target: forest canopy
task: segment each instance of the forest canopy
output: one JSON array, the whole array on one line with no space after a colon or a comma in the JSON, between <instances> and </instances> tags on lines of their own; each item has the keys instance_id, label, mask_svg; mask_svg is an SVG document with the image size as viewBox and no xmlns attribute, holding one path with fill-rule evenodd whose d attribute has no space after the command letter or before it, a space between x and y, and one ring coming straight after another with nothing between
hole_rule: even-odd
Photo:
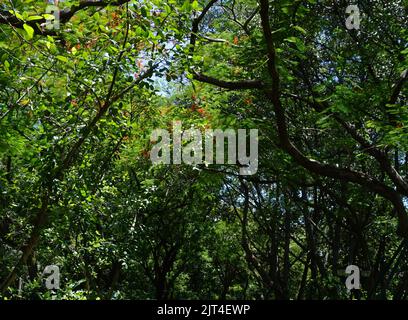
<instances>
[{"instance_id":1,"label":"forest canopy","mask_svg":"<svg viewBox=\"0 0 408 320\"><path fill-rule=\"evenodd\" d=\"M0 0L0 299L397 299L408 299L408 1L280 0ZM178 123L195 140L195 147L186 147L184 132L178 146L188 150L164 159L171 163L154 163L152 155L165 157L153 147L169 133L173 150ZM197 152L206 131L221 135L205 140L226 151L212 162ZM347 266L359 267L361 286L350 291L345 285ZM45 281L50 271L58 273L58 285L50 289ZM238 154L232 158L230 151L238 145Z\"/></svg>"}]
</instances>

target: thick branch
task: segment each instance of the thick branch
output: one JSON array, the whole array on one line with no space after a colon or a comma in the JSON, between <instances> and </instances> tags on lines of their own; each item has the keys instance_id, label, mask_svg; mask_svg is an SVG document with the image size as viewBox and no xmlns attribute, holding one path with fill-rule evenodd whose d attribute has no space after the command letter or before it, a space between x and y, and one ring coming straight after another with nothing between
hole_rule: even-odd
<instances>
[{"instance_id":1,"label":"thick branch","mask_svg":"<svg viewBox=\"0 0 408 320\"><path fill-rule=\"evenodd\" d=\"M211 77L198 73L194 73L193 78L198 81L218 86L219 87L232 90L251 89L261 89L265 86L264 85L261 80L244 80L233 82L221 80Z\"/></svg>"},{"instance_id":2,"label":"thick branch","mask_svg":"<svg viewBox=\"0 0 408 320\"><path fill-rule=\"evenodd\" d=\"M193 20L191 33L190 40L190 53L191 55L194 51L195 44L197 39L199 29L199 25L205 16L206 14L210 9L218 0L211 0L203 10L199 16Z\"/></svg>"}]
</instances>

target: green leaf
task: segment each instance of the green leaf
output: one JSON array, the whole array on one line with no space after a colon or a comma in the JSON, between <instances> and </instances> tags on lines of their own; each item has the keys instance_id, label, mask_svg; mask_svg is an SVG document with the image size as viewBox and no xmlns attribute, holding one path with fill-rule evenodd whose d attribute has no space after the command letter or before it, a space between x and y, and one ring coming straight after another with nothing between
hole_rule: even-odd
<instances>
[{"instance_id":1,"label":"green leaf","mask_svg":"<svg viewBox=\"0 0 408 320\"><path fill-rule=\"evenodd\" d=\"M304 34L308 33L306 31L306 30L299 26L294 26L293 28L299 31Z\"/></svg>"},{"instance_id":2,"label":"green leaf","mask_svg":"<svg viewBox=\"0 0 408 320\"><path fill-rule=\"evenodd\" d=\"M290 38L286 38L285 41L292 43L297 43L297 40L299 40L295 37L288 37Z\"/></svg>"},{"instance_id":3,"label":"green leaf","mask_svg":"<svg viewBox=\"0 0 408 320\"><path fill-rule=\"evenodd\" d=\"M40 20L44 18L41 16L35 15L33 16L29 16L27 19L27 21Z\"/></svg>"},{"instance_id":4,"label":"green leaf","mask_svg":"<svg viewBox=\"0 0 408 320\"><path fill-rule=\"evenodd\" d=\"M34 29L30 26L26 24L24 24L23 27L24 29L27 33L27 39L29 40L33 38L34 34Z\"/></svg>"},{"instance_id":5,"label":"green leaf","mask_svg":"<svg viewBox=\"0 0 408 320\"><path fill-rule=\"evenodd\" d=\"M190 0L185 0L181 8L182 11L189 12L191 9L191 5Z\"/></svg>"},{"instance_id":6,"label":"green leaf","mask_svg":"<svg viewBox=\"0 0 408 320\"><path fill-rule=\"evenodd\" d=\"M10 65L8 61L6 59L4 63L5 70L9 71Z\"/></svg>"},{"instance_id":7,"label":"green leaf","mask_svg":"<svg viewBox=\"0 0 408 320\"><path fill-rule=\"evenodd\" d=\"M24 20L23 16L19 13L13 10L8 11L12 14L13 14L20 20Z\"/></svg>"},{"instance_id":8,"label":"green leaf","mask_svg":"<svg viewBox=\"0 0 408 320\"><path fill-rule=\"evenodd\" d=\"M55 18L55 16L51 14L46 14L48 13L44 14L43 13L43 17L48 20L54 20Z\"/></svg>"},{"instance_id":9,"label":"green leaf","mask_svg":"<svg viewBox=\"0 0 408 320\"><path fill-rule=\"evenodd\" d=\"M199 8L199 4L198 1L194 0L191 5L191 6L193 10L197 10Z\"/></svg>"},{"instance_id":10,"label":"green leaf","mask_svg":"<svg viewBox=\"0 0 408 320\"><path fill-rule=\"evenodd\" d=\"M63 62L66 62L67 64L68 60L66 57L59 55L55 57L57 58L57 59Z\"/></svg>"}]
</instances>

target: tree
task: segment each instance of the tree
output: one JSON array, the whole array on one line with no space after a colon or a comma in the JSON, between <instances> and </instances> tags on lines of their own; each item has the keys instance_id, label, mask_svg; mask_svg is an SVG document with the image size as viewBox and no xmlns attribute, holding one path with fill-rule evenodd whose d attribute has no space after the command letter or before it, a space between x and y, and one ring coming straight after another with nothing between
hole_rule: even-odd
<instances>
[{"instance_id":1,"label":"tree","mask_svg":"<svg viewBox=\"0 0 408 320\"><path fill-rule=\"evenodd\" d=\"M43 286L41 273L48 264L59 264L62 276L58 299L169 299L342 299L355 298L406 299L408 292L407 247L408 227L406 198L408 194L406 112L408 67L407 62L407 1L357 1L361 20L358 30L346 27L348 1L229 0L101 1L71 0L57 3L61 11L54 16L46 2L11 1L0 4L0 255L0 295L4 298L51 299L51 293ZM152 165L150 133L157 128L171 129L174 120L181 120L184 128L259 129L259 167L256 175L240 176L239 165ZM344 284L347 265L359 265L363 289L348 294Z\"/></svg>"}]
</instances>

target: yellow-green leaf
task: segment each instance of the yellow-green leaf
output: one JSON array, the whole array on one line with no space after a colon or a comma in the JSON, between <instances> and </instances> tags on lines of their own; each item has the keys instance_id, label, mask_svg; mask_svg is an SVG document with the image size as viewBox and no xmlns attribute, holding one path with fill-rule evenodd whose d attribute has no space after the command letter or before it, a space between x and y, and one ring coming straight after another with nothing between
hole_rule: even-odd
<instances>
[{"instance_id":1,"label":"yellow-green leaf","mask_svg":"<svg viewBox=\"0 0 408 320\"><path fill-rule=\"evenodd\" d=\"M306 30L299 26L294 26L293 28L299 31L304 34L308 33L306 31Z\"/></svg>"},{"instance_id":2,"label":"yellow-green leaf","mask_svg":"<svg viewBox=\"0 0 408 320\"><path fill-rule=\"evenodd\" d=\"M27 21L38 20L44 19L43 18L42 16L34 15L33 16L29 16L27 19Z\"/></svg>"},{"instance_id":3,"label":"yellow-green leaf","mask_svg":"<svg viewBox=\"0 0 408 320\"><path fill-rule=\"evenodd\" d=\"M63 62L68 62L68 59L66 57L59 55L55 57L57 58L57 59Z\"/></svg>"},{"instance_id":4,"label":"yellow-green leaf","mask_svg":"<svg viewBox=\"0 0 408 320\"><path fill-rule=\"evenodd\" d=\"M33 38L34 33L34 29L30 26L26 24L24 24L23 27L27 34L27 39L29 40Z\"/></svg>"}]
</instances>

